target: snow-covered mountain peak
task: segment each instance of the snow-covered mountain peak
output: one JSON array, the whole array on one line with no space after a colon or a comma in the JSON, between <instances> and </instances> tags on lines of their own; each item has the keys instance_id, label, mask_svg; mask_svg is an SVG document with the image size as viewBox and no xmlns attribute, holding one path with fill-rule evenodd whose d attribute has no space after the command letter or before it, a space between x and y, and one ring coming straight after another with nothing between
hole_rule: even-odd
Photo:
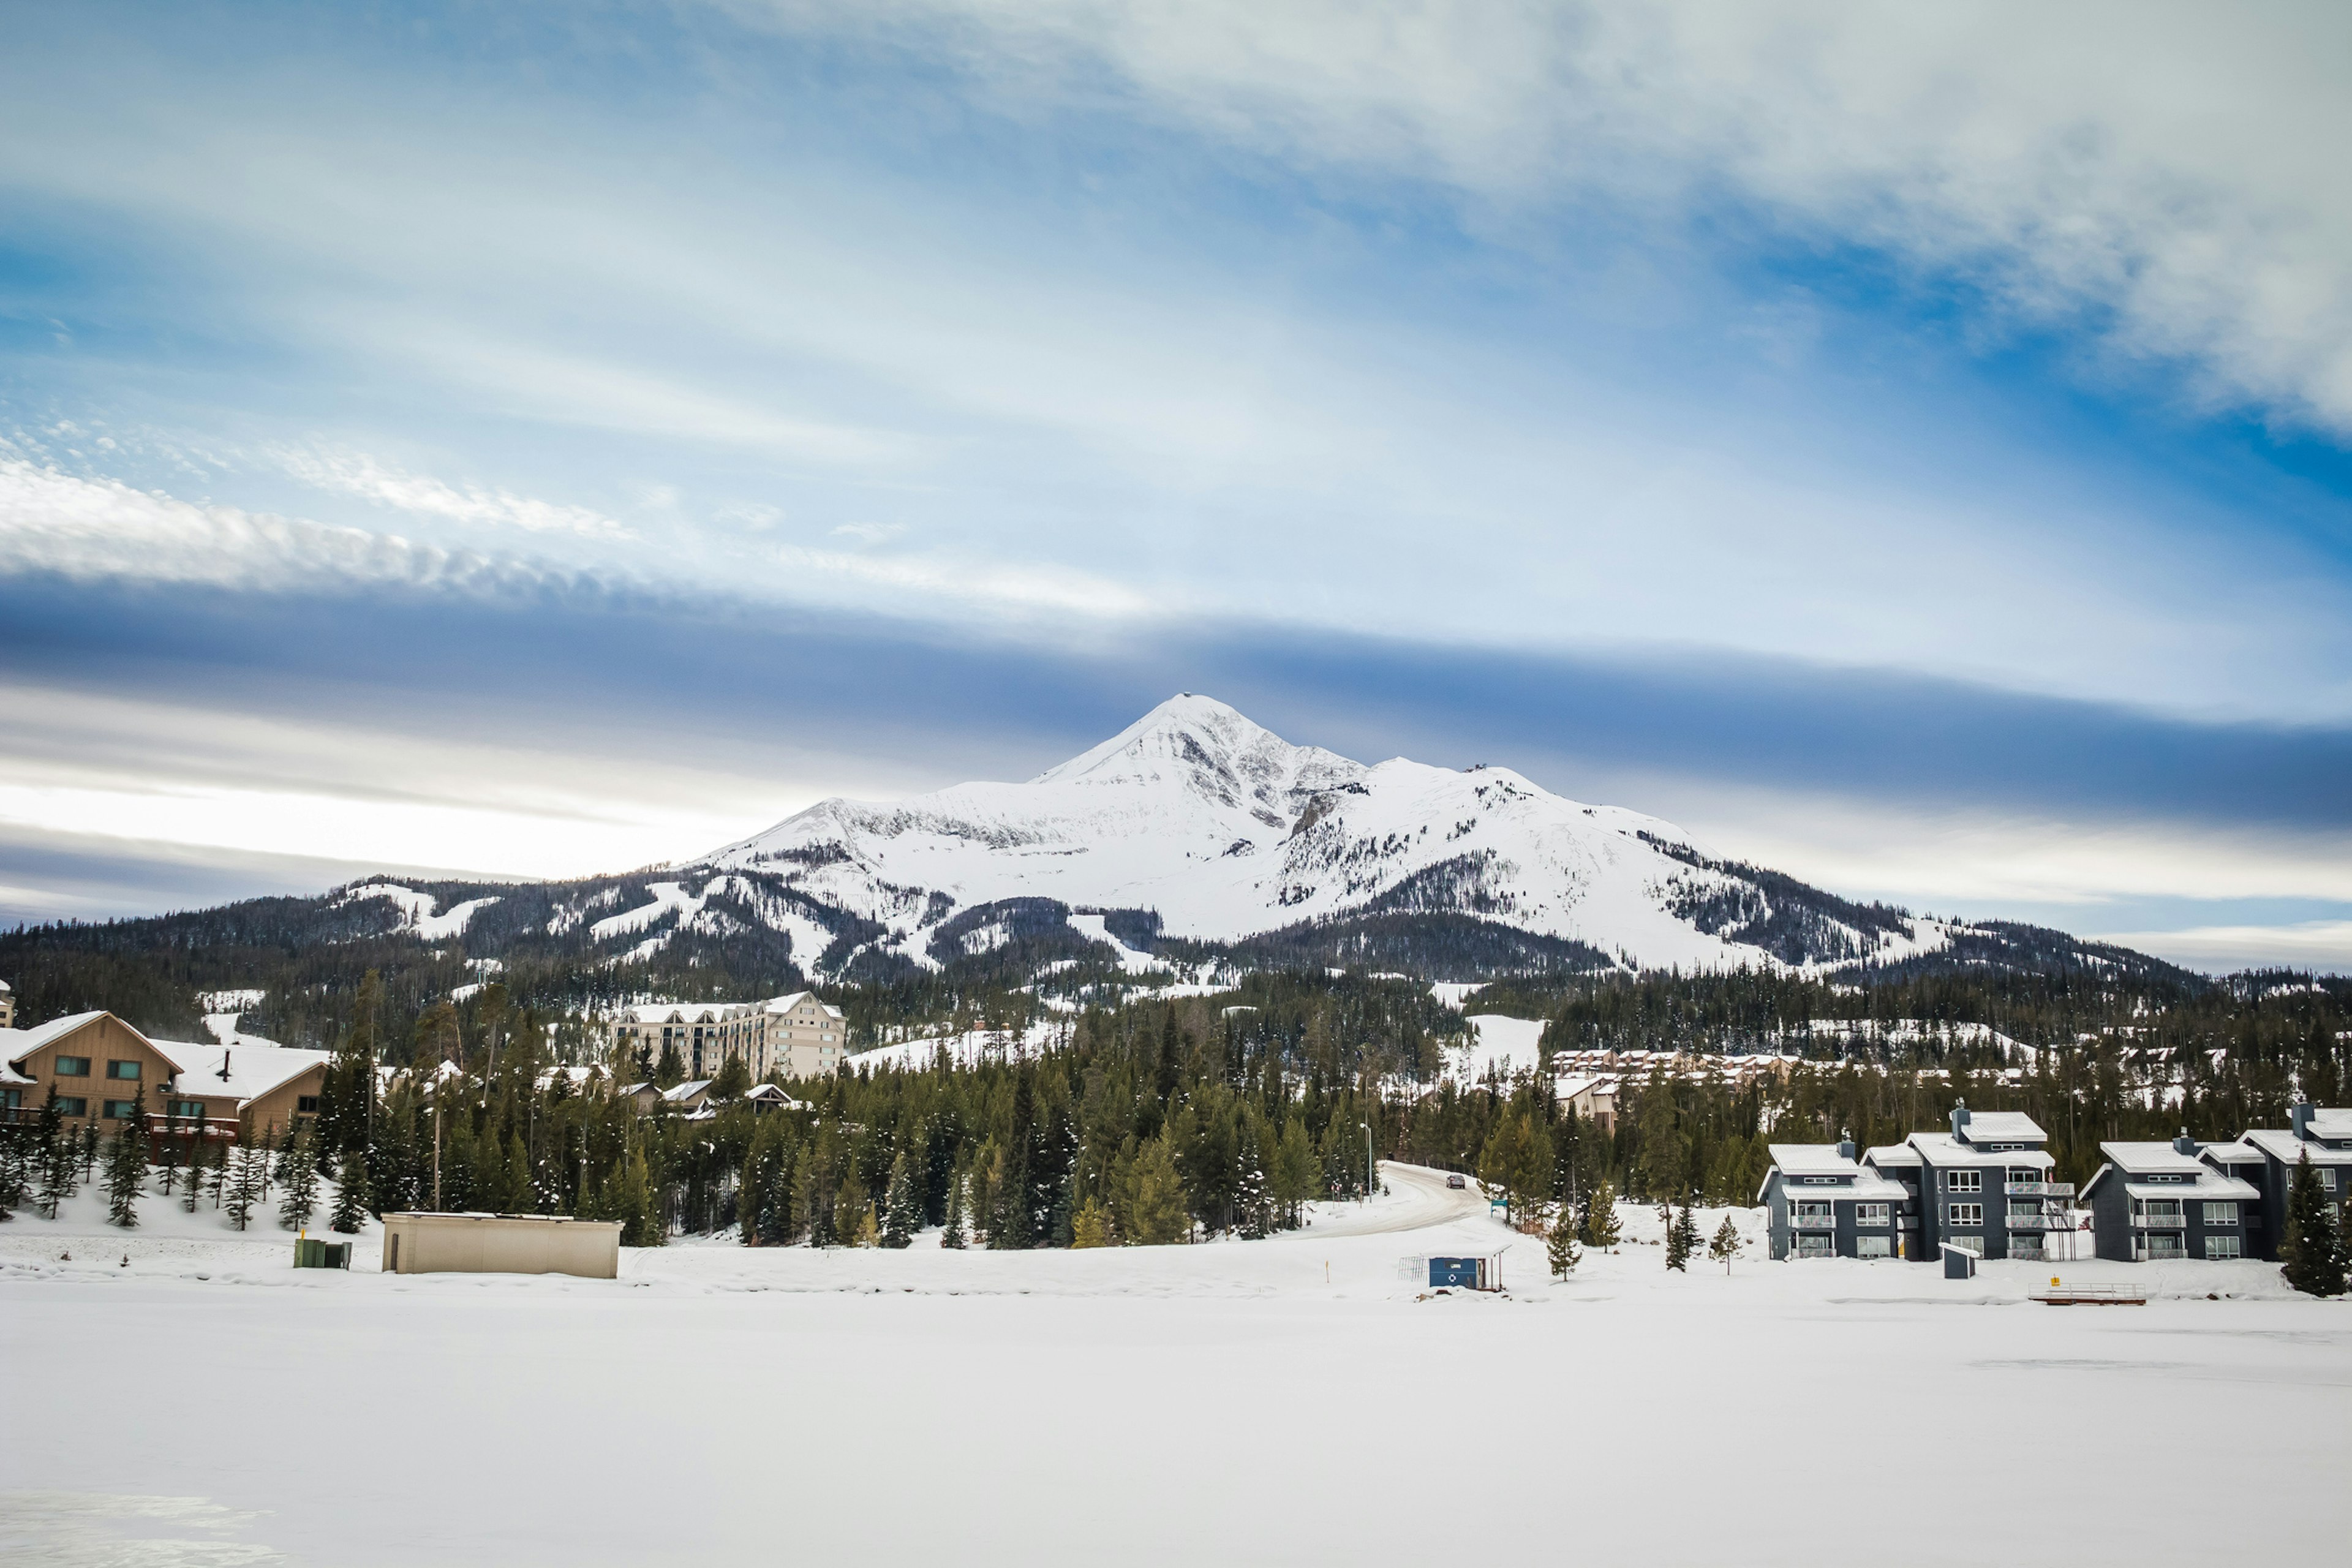
<instances>
[{"instance_id":1,"label":"snow-covered mountain peak","mask_svg":"<svg viewBox=\"0 0 2352 1568\"><path fill-rule=\"evenodd\" d=\"M1396 758L1371 768L1325 750L1292 744L1219 700L1185 693L1160 704L1118 735L1025 783L968 783L887 805L828 801L686 868L762 873L783 880L776 896L853 916L879 950L929 963L932 931L966 944L987 932L956 925L1015 900L1048 900L1072 911L1143 911L1170 935L1233 942L1282 931L1373 930L1361 922L1428 921L1466 921L1540 938L1553 957L1685 967L1892 959L1937 940L1924 927L1709 855L1673 825L1634 812L1565 799L1507 767L1441 768Z\"/></svg>"},{"instance_id":2,"label":"snow-covered mountain peak","mask_svg":"<svg viewBox=\"0 0 2352 1568\"><path fill-rule=\"evenodd\" d=\"M1269 813L1287 826L1310 795L1362 776L1362 765L1322 749L1291 744L1223 702L1187 692L1161 703L1118 735L1032 780L1038 786L1089 787L1177 784L1193 795L1226 808L1244 810L1264 822Z\"/></svg>"}]
</instances>

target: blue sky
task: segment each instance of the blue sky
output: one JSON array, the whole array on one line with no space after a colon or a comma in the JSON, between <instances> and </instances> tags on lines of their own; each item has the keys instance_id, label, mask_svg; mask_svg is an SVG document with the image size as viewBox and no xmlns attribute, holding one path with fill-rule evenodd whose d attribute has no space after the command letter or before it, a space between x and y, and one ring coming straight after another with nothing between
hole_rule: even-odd
<instances>
[{"instance_id":1,"label":"blue sky","mask_svg":"<svg viewBox=\"0 0 2352 1568\"><path fill-rule=\"evenodd\" d=\"M0 910L18 919L136 912L401 866L534 875L608 869L704 849L831 793L872 795L1043 770L1179 689L1211 691L1288 735L1367 757L1507 761L1561 792L1666 815L1717 847L1853 894L2120 936L2200 965L2352 963L2352 214L2337 74L2352 26L2328 8L1975 8L1945 16L1811 6L1127 6L1080 0L811 5L735 2L588 7L54 9L15 19L0 77Z\"/></svg>"}]
</instances>

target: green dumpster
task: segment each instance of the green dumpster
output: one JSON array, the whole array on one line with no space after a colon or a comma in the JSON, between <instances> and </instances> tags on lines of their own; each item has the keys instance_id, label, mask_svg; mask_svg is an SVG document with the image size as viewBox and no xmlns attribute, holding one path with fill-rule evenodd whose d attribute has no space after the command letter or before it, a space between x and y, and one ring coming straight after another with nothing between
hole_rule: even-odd
<instances>
[{"instance_id":1,"label":"green dumpster","mask_svg":"<svg viewBox=\"0 0 2352 1568\"><path fill-rule=\"evenodd\" d=\"M352 1244L348 1242L332 1242L308 1237L297 1239L294 1266L299 1268L309 1268L350 1269Z\"/></svg>"}]
</instances>

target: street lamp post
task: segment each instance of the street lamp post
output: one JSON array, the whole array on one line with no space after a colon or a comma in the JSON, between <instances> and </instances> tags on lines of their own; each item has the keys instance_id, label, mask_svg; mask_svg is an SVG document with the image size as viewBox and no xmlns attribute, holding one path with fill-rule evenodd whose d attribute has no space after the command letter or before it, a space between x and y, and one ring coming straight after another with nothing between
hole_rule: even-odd
<instances>
[{"instance_id":1,"label":"street lamp post","mask_svg":"<svg viewBox=\"0 0 2352 1568\"><path fill-rule=\"evenodd\" d=\"M1365 1200L1368 1205L1373 1194L1376 1184L1372 1133L1368 1121L1360 1123L1365 1133L1367 1154L1367 1188Z\"/></svg>"}]
</instances>

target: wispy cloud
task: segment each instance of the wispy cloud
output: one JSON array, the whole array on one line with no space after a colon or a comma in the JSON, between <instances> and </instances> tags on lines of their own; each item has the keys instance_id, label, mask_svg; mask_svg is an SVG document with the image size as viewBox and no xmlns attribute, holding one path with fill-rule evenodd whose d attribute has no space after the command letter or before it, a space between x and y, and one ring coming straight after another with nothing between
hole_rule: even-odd
<instances>
[{"instance_id":1,"label":"wispy cloud","mask_svg":"<svg viewBox=\"0 0 2352 1568\"><path fill-rule=\"evenodd\" d=\"M2126 353L2185 360L2208 396L2352 435L2352 174L2338 153L2352 138L2341 64L2352 52L2352 13L2337 5L1991 5L1949 7L1680 3L1641 6L1442 0L1402 9L1318 0L1273 6L1227 0L1174 7L1115 0L887 0L845 10L782 0L721 0L728 13L782 27L862 31L964 68L1015 115L1046 100L1098 108L1108 86L1141 111L1296 165L1433 181L1516 209L1598 192L1637 209L1683 214L1741 199L1834 243L1864 242L1969 279L2032 320L2072 319Z\"/></svg>"},{"instance_id":2,"label":"wispy cloud","mask_svg":"<svg viewBox=\"0 0 2352 1568\"><path fill-rule=\"evenodd\" d=\"M520 496L501 489L451 485L434 478L409 473L366 454L332 448L277 447L268 449L268 458L287 474L314 488L356 497L402 511L465 523L606 539L628 538L630 531L615 521L588 509Z\"/></svg>"},{"instance_id":3,"label":"wispy cloud","mask_svg":"<svg viewBox=\"0 0 2352 1568\"><path fill-rule=\"evenodd\" d=\"M0 458L0 573L47 573L79 580L119 579L270 592L361 586L448 589L511 588L569 575L515 560L447 550L387 534L215 505L199 507L159 492L140 491L114 479L80 478L17 458Z\"/></svg>"}]
</instances>

